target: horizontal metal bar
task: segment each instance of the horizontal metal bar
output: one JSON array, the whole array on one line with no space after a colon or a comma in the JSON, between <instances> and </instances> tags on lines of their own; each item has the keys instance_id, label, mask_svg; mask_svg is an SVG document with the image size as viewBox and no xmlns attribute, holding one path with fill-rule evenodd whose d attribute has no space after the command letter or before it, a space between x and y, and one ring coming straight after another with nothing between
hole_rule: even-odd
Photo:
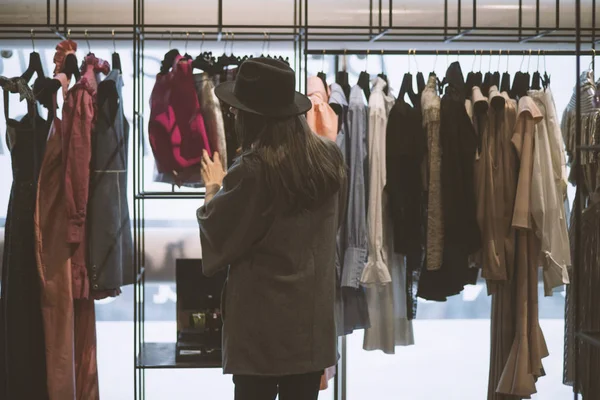
<instances>
[{"instance_id":1,"label":"horizontal metal bar","mask_svg":"<svg viewBox=\"0 0 600 400\"><path fill-rule=\"evenodd\" d=\"M343 49L308 49L305 54L312 55L382 55L407 55L409 50L409 49L399 50L365 50ZM468 55L472 53L467 50L429 50L410 49L412 51L417 55ZM542 55L553 56L567 56L576 55L576 51L566 49L564 50L542 50ZM593 54L592 50L582 50L580 55L591 55ZM500 55L500 50L491 50L491 54L496 55ZM506 55L506 51L504 49L502 55ZM490 55L490 51L487 51L486 55ZM596 149L600 149L598 145Z\"/></svg>"},{"instance_id":2,"label":"horizontal metal bar","mask_svg":"<svg viewBox=\"0 0 600 400\"><path fill-rule=\"evenodd\" d=\"M167 200L188 199L186 200L195 199L205 199L205 193L191 192L147 192L145 193L136 195L133 197L137 200Z\"/></svg>"},{"instance_id":3,"label":"horizontal metal bar","mask_svg":"<svg viewBox=\"0 0 600 400\"><path fill-rule=\"evenodd\" d=\"M101 28L107 28L111 29L124 28L132 29L136 27L142 27L145 29L165 29L169 30L186 29L219 29L219 25L211 24L145 24L141 25L123 24L100 24L92 23L86 24L78 23L76 24L69 24L67 28L84 28L88 29ZM222 25L221 28L225 31L229 29L301 29L306 27L312 31L325 30L363 30L367 31L371 28L367 25L360 26L352 25L276 25L233 25ZM574 27L524 27L520 27L523 33L545 31L575 31ZM444 26L398 26L387 28L390 32L394 30L443 30ZM0 24L0 28L20 28L24 29L49 28L55 25L39 24ZM491 27L477 26L478 30L503 31L518 30L520 26L489 26ZM447 26L448 30L460 31L462 29L457 26ZM592 28L582 28L582 32L594 30Z\"/></svg>"}]
</instances>

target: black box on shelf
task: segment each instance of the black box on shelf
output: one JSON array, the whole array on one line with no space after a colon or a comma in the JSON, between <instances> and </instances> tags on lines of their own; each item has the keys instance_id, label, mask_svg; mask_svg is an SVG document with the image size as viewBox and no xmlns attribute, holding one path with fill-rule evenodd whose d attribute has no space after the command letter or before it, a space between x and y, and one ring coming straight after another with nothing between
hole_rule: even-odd
<instances>
[{"instance_id":1,"label":"black box on shelf","mask_svg":"<svg viewBox=\"0 0 600 400\"><path fill-rule=\"evenodd\" d=\"M222 334L221 296L227 275L225 271L219 273L209 278L202 274L202 259L176 259L176 268L177 312L177 332L176 361L181 362L191 361L206 362L211 360L221 362Z\"/></svg>"}]
</instances>

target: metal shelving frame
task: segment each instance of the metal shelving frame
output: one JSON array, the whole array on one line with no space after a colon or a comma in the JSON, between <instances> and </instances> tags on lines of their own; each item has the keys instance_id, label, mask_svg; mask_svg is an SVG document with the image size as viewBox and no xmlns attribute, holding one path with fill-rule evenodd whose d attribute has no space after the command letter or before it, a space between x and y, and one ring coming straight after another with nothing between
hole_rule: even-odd
<instances>
[{"instance_id":1,"label":"metal shelving frame","mask_svg":"<svg viewBox=\"0 0 600 400\"><path fill-rule=\"evenodd\" d=\"M175 344L160 345L145 342L145 221L144 204L148 200L204 199L204 191L146 191L144 187L143 136L145 132L144 99L145 88L143 83L145 42L152 40L195 40L220 41L228 38L228 33L236 41L264 42L269 41L289 43L294 49L293 66L297 72L298 90L306 90L308 55L395 54L408 54L408 49L398 48L404 43L437 46L437 49L416 49L416 54L467 54L473 51L468 49L496 48L500 45L513 53L533 48L548 56L565 55L576 57L577 113L576 139L579 144L581 138L579 82L582 55L594 55L597 41L596 22L596 0L592 0L592 27L581 27L581 0L575 0L575 27L561 26L561 0L556 0L554 25L548 27L540 24L540 0L536 0L534 26L523 25L523 0L518 0L517 23L511 26L481 26L477 24L477 0L472 0L470 24L464 24L463 1L455 0L456 24L450 25L450 0L439 0L444 6L443 24L427 26L403 26L393 16L393 0L387 0L388 24L384 25L384 0L369 0L369 24L364 26L314 25L309 24L309 0L294 0L290 10L293 15L293 24L286 25L266 24L224 24L223 0L217 0L216 24L146 24L145 19L145 0L133 0L133 19L131 24L72 24L68 22L68 0L54 0L54 13L52 13L52 0L46 0L46 24L0 24L0 38L7 40L31 40L53 40L70 38L76 40L107 40L130 41L133 49L133 162L133 198L134 274L137 278L134 288L134 347L133 360L135 400L145 400L145 370L150 369L187 368L214 368L218 365L175 362ZM341 357L335 387L335 400L346 400L346 339L340 339ZM574 280L577 309L580 301L577 289L577 266L580 262L581 234L578 230L575 235ZM580 151L600 151L597 147L580 146L577 150L574 166L576 170L577 182L581 182ZM600 332L578 332L579 339L600 347ZM575 204L575 222L580 227L582 204ZM336 48L336 42L339 46L362 45L363 49ZM311 47L315 43L327 43L327 49ZM580 371L576 370L576 389ZM575 388L574 399L579 398Z\"/></svg>"}]
</instances>

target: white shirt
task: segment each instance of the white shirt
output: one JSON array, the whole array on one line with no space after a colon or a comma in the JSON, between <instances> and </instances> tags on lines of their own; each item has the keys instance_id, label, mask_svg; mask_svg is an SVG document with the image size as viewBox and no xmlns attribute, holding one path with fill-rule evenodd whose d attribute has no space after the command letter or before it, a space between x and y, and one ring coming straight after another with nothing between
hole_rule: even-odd
<instances>
[{"instance_id":1,"label":"white shirt","mask_svg":"<svg viewBox=\"0 0 600 400\"><path fill-rule=\"evenodd\" d=\"M566 163L564 145L551 92L547 90L529 91L529 96L533 98L544 117L536 126L534 140L534 159L532 176L531 209L535 232L541 242L542 263L544 268L544 284L546 296L551 296L553 288L569 283L567 268L571 263L569 240L564 202L567 186Z\"/></svg>"},{"instance_id":2,"label":"white shirt","mask_svg":"<svg viewBox=\"0 0 600 400\"><path fill-rule=\"evenodd\" d=\"M368 147L369 177L368 216L367 222L368 260L361 278L361 283L365 285L390 283L392 279L388 265L388 253L387 248L391 245L391 241L384 237L385 224L389 224L387 197L384 192L386 181L386 130L389 113L394 104L395 100L393 96L384 94L384 89L387 84L383 79L378 77L375 81L369 100Z\"/></svg>"}]
</instances>

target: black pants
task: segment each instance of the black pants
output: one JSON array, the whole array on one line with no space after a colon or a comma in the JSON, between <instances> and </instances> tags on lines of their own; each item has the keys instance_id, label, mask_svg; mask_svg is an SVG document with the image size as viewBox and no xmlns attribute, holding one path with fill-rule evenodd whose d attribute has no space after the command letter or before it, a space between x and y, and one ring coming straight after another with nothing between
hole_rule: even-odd
<instances>
[{"instance_id":1,"label":"black pants","mask_svg":"<svg viewBox=\"0 0 600 400\"><path fill-rule=\"evenodd\" d=\"M235 386L235 400L275 400L279 393L279 400L317 400L319 394L320 382L322 371L307 374L276 377L248 376L244 375L235 375L233 379Z\"/></svg>"}]
</instances>

